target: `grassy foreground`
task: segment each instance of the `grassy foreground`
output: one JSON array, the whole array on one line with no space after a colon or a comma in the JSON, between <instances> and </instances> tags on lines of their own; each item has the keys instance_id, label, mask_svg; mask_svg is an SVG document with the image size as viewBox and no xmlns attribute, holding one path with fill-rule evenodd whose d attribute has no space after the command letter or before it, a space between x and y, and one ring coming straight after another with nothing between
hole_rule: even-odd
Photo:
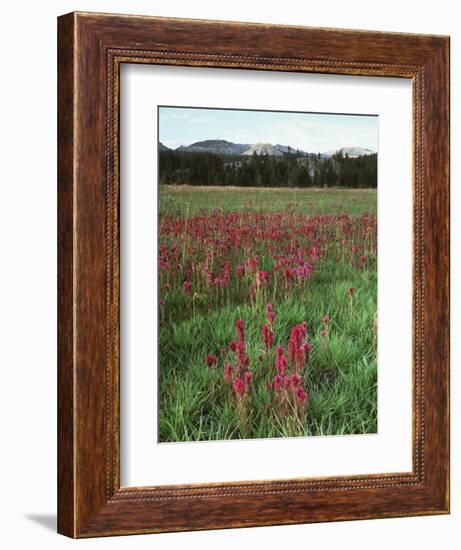
<instances>
[{"instance_id":1,"label":"grassy foreground","mask_svg":"<svg viewBox=\"0 0 461 550\"><path fill-rule=\"evenodd\" d=\"M267 437L375 433L377 429L376 301L377 293L376 254L376 190L315 190L167 186L160 188L159 347L159 441L189 441ZM288 357L291 330L303 323L307 334L305 340L310 349L299 368ZM278 345L283 347L289 364L284 379L299 374L306 397L299 390L278 388L276 361ZM240 320L244 322L246 367L239 371L239 361L228 345L238 339L235 323ZM273 335L272 345L266 345L261 333L265 324ZM268 323L266 305L270 303L275 314L274 324ZM229 363L233 371L226 377L226 367ZM242 388L234 383L237 378L243 379Z\"/></svg>"}]
</instances>

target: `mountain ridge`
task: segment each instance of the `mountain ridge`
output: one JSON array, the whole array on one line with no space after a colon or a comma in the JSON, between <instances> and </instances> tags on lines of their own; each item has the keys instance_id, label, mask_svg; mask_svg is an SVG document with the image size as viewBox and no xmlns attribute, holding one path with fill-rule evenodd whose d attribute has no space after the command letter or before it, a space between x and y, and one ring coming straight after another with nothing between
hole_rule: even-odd
<instances>
[{"instance_id":1,"label":"mountain ridge","mask_svg":"<svg viewBox=\"0 0 461 550\"><path fill-rule=\"evenodd\" d=\"M279 150L270 143L256 143L250 147L247 151L246 151L241 154L247 156L251 156L254 154L260 155L279 156L284 156L285 153Z\"/></svg>"},{"instance_id":2,"label":"mountain ridge","mask_svg":"<svg viewBox=\"0 0 461 550\"><path fill-rule=\"evenodd\" d=\"M251 144L243 144L235 143L220 139L214 139L212 140L205 140L193 143L187 146L180 146L174 150L176 151L191 152L207 152L226 155L227 154L241 154L251 146Z\"/></svg>"},{"instance_id":3,"label":"mountain ridge","mask_svg":"<svg viewBox=\"0 0 461 550\"><path fill-rule=\"evenodd\" d=\"M341 152L345 155L347 155L352 158L356 158L360 156L364 156L374 154L376 153L370 149L362 147L356 146L351 147L343 147L339 149L335 150L329 151L325 154L329 154L331 157L332 155Z\"/></svg>"},{"instance_id":4,"label":"mountain ridge","mask_svg":"<svg viewBox=\"0 0 461 550\"><path fill-rule=\"evenodd\" d=\"M234 155L251 156L254 154L281 157L287 154L296 154L307 157L320 155L321 158L332 158L334 154L341 152L346 155L352 158L374 154L375 151L361 146L343 147L325 152L308 152L286 145L276 144L274 145L268 142L261 142L252 144L236 143L221 139L211 139L195 142L189 145L182 145L174 149L165 146L162 142L158 142L160 151L174 151L190 153L198 152L211 153L222 155Z\"/></svg>"}]
</instances>

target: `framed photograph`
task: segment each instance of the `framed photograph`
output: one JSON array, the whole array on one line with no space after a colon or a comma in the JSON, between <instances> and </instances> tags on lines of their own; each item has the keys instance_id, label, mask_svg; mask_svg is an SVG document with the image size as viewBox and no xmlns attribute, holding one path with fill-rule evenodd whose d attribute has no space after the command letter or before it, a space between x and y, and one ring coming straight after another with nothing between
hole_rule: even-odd
<instances>
[{"instance_id":1,"label":"framed photograph","mask_svg":"<svg viewBox=\"0 0 461 550\"><path fill-rule=\"evenodd\" d=\"M449 37L71 12L58 19L58 267L58 532L74 538L130 534L449 513Z\"/></svg>"}]
</instances>

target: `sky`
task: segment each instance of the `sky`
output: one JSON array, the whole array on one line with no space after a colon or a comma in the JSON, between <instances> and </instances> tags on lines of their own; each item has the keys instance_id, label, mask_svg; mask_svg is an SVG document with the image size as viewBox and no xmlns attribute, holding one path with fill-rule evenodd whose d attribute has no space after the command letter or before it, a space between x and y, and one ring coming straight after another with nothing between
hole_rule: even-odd
<instances>
[{"instance_id":1,"label":"sky","mask_svg":"<svg viewBox=\"0 0 461 550\"><path fill-rule=\"evenodd\" d=\"M330 114L310 113L295 113L275 111L253 111L180 107L159 107L159 140L166 146L174 149L181 145L189 145L195 142L210 139L222 139L236 143L246 143L251 144L263 142L286 145L309 152L325 152L346 147L364 147L378 152L378 117L371 115Z\"/></svg>"}]
</instances>

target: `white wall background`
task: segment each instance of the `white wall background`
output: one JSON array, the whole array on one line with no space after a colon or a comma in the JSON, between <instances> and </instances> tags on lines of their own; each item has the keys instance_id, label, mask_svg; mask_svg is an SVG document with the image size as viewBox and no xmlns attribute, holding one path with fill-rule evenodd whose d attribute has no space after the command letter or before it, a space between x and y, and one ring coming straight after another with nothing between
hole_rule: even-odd
<instances>
[{"instance_id":1,"label":"white wall background","mask_svg":"<svg viewBox=\"0 0 461 550\"><path fill-rule=\"evenodd\" d=\"M460 165L456 153L460 147L460 130L461 62L461 19L457 2L448 0L409 2L394 0L377 3L360 0L317 2L234 0L230 2L174 0L153 3L146 0L98 0L30 2L11 1L2 5L0 106L1 172L0 183L0 365L2 376L0 387L0 491L1 543L4 548L52 549L69 547L76 544L84 548L194 548L207 549L261 546L268 550L285 546L354 549L386 549L390 547L426 549L437 547L448 549L458 548L461 522L461 421L459 364L461 360L459 285L452 285L452 514L448 516L356 522L113 538L75 542L55 534L56 454L56 93L56 16L70 11L79 10L291 24L452 35L452 281L460 279L460 240L459 194Z\"/></svg>"}]
</instances>

